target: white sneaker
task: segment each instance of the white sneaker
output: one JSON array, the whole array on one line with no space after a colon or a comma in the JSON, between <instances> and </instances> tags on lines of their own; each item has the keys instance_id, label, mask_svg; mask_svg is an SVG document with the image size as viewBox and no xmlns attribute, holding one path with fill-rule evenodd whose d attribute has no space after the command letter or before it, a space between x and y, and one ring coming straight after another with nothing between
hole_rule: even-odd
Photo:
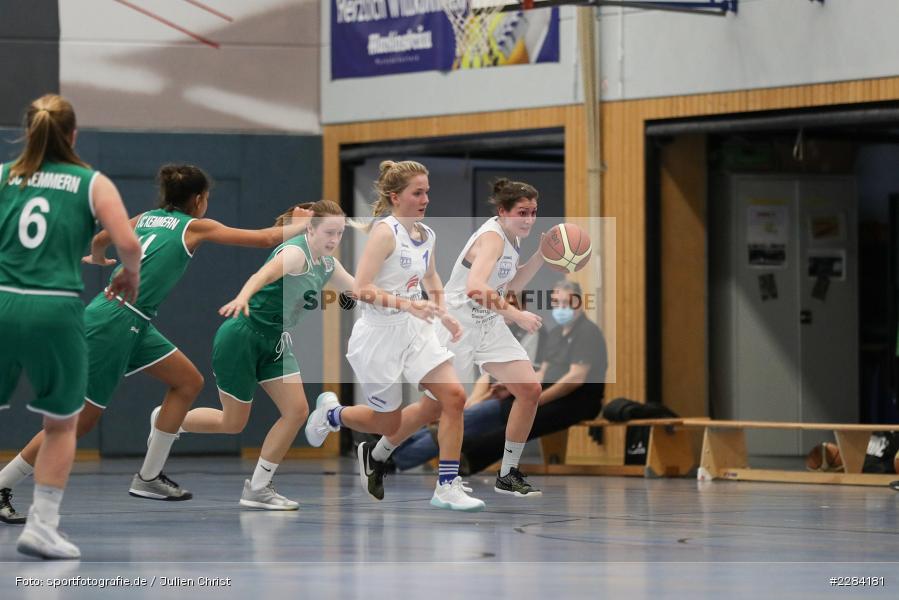
<instances>
[{"instance_id":1,"label":"white sneaker","mask_svg":"<svg viewBox=\"0 0 899 600\"><path fill-rule=\"evenodd\" d=\"M147 441L148 449L151 443L156 426L156 422L159 414L161 410L161 405L156 407L151 411L150 420L150 430ZM180 434L186 431L179 427L178 433L177 433L175 438L176 440L180 438Z\"/></svg>"},{"instance_id":2,"label":"white sneaker","mask_svg":"<svg viewBox=\"0 0 899 600\"><path fill-rule=\"evenodd\" d=\"M316 447L320 447L330 432L335 432L340 429L329 424L327 416L328 411L339 406L339 400L336 394L332 392L324 392L317 397L315 410L310 414L305 427L305 435L310 445Z\"/></svg>"},{"instance_id":3,"label":"white sneaker","mask_svg":"<svg viewBox=\"0 0 899 600\"><path fill-rule=\"evenodd\" d=\"M475 512L482 511L485 507L485 502L467 495L466 491L471 491L471 488L466 488L463 484L461 477L457 476L451 483L445 484L437 484L434 493L430 502L432 506L456 511Z\"/></svg>"},{"instance_id":4,"label":"white sneaker","mask_svg":"<svg viewBox=\"0 0 899 600\"><path fill-rule=\"evenodd\" d=\"M270 510L287 511L298 510L299 506L297 502L291 500L276 492L271 481L266 486L259 490L252 490L249 478L245 482L243 492L239 504L246 507Z\"/></svg>"},{"instance_id":5,"label":"white sneaker","mask_svg":"<svg viewBox=\"0 0 899 600\"><path fill-rule=\"evenodd\" d=\"M45 521L35 513L32 505L29 511L26 523L23 532L18 538L17 549L21 553L43 559L78 559L81 555L79 548L72 543L55 527Z\"/></svg>"}]
</instances>

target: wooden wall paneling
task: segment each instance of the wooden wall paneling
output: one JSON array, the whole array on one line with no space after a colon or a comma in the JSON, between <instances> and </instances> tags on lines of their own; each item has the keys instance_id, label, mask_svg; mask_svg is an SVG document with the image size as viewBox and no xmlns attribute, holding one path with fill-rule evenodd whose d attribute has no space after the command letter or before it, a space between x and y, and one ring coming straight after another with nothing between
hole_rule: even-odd
<instances>
[{"instance_id":1,"label":"wooden wall paneling","mask_svg":"<svg viewBox=\"0 0 899 600\"><path fill-rule=\"evenodd\" d=\"M706 183L707 179L705 135L678 136L662 148L660 185L661 189L661 321L664 325L661 332L662 374L661 388L663 403L683 417L708 416L707 386L708 372L706 333L707 325Z\"/></svg>"},{"instance_id":2,"label":"wooden wall paneling","mask_svg":"<svg viewBox=\"0 0 899 600\"><path fill-rule=\"evenodd\" d=\"M616 224L615 254L617 309L613 315L604 315L606 329L615 333L618 340L615 354L610 357L616 381L607 385L606 397L626 396L642 402L646 394L645 251L645 123L650 120L705 116L768 110L792 109L899 99L899 81L899 77L871 80L660 98L605 102L601 105L603 174L602 182L603 216L614 217ZM551 127L565 127L565 151L566 208L577 209L584 206L585 156L582 109L578 106L547 108L332 125L323 127L324 190L327 197L339 199L339 147L346 144ZM608 452L578 434L569 437L569 460L582 456L594 460L608 460ZM688 385L697 385L695 378L670 383L681 398L686 397ZM694 280L692 265L683 274L665 272L665 278ZM325 334L337 338L339 323L328 320ZM677 269L679 264L664 267Z\"/></svg>"}]
</instances>

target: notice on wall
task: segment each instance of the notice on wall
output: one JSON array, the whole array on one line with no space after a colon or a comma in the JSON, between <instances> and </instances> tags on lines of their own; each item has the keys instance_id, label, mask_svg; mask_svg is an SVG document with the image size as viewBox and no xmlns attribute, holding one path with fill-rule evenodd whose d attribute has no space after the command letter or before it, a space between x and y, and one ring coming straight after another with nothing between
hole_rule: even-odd
<instances>
[{"instance_id":1,"label":"notice on wall","mask_svg":"<svg viewBox=\"0 0 899 600\"><path fill-rule=\"evenodd\" d=\"M810 242L815 245L827 244L833 242L845 242L847 237L846 213L841 211L827 214L812 215L808 217L808 232Z\"/></svg>"},{"instance_id":2,"label":"notice on wall","mask_svg":"<svg viewBox=\"0 0 899 600\"><path fill-rule=\"evenodd\" d=\"M846 253L845 249L809 249L807 259L807 277L816 279L823 277L833 280L845 280L846 276L845 268L846 260Z\"/></svg>"},{"instance_id":3,"label":"notice on wall","mask_svg":"<svg viewBox=\"0 0 899 600\"><path fill-rule=\"evenodd\" d=\"M789 230L790 222L789 207L785 205L773 205L751 204L748 208L747 230L746 235L749 266L757 268L787 268L787 246L789 239Z\"/></svg>"},{"instance_id":4,"label":"notice on wall","mask_svg":"<svg viewBox=\"0 0 899 600\"><path fill-rule=\"evenodd\" d=\"M775 275L772 273L768 273L759 275L759 288L760 296L762 301L775 300L778 298L778 293Z\"/></svg>"}]
</instances>

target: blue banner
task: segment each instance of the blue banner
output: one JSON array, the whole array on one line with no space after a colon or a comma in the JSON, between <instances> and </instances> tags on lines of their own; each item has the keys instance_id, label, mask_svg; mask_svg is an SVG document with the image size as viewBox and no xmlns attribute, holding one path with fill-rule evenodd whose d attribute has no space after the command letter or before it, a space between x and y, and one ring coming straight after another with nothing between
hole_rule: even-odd
<instances>
[{"instance_id":1,"label":"blue banner","mask_svg":"<svg viewBox=\"0 0 899 600\"><path fill-rule=\"evenodd\" d=\"M473 57L465 55L457 61L452 27L440 0L331 0L331 79L365 77L433 70L447 70L559 61L559 29L557 8L495 14L488 19L487 51L483 56Z\"/></svg>"}]
</instances>

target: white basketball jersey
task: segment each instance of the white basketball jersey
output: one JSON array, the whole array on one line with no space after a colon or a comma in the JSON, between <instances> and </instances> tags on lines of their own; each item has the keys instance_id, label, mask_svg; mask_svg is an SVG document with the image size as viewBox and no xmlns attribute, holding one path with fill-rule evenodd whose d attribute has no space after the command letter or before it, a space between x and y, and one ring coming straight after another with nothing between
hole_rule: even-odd
<instances>
[{"instance_id":1,"label":"white basketball jersey","mask_svg":"<svg viewBox=\"0 0 899 600\"><path fill-rule=\"evenodd\" d=\"M420 241L413 240L403 225L392 215L381 220L375 227L383 223L388 225L395 238L395 248L385 261L373 282L375 286L391 294L412 300L422 299L421 282L427 271L435 243L436 237L432 229L420 222L416 224L425 237ZM361 303L363 318L378 319L399 315L401 317L409 316L407 312L377 306L367 303Z\"/></svg>"},{"instance_id":2,"label":"white basketball jersey","mask_svg":"<svg viewBox=\"0 0 899 600\"><path fill-rule=\"evenodd\" d=\"M495 313L468 298L466 290L471 264L464 258L478 237L488 232L498 233L504 241L503 252L493 269L487 281L488 285L502 296L506 293L508 284L516 275L519 261L518 238L513 241L508 238L500 225L497 216L487 221L471 236L456 260L449 280L445 286L448 307L454 311L455 318L479 321L489 317L495 317Z\"/></svg>"}]
</instances>

